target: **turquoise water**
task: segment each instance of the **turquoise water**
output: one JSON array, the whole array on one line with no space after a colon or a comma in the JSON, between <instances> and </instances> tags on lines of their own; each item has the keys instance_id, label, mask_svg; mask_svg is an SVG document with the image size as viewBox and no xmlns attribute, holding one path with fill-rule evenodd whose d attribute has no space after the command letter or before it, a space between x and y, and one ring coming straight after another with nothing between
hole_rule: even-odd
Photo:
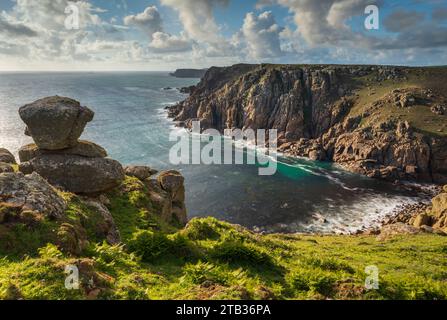
<instances>
[{"instance_id":1,"label":"turquoise water","mask_svg":"<svg viewBox=\"0 0 447 320\"><path fill-rule=\"evenodd\" d=\"M166 73L0 73L0 145L16 153L21 145L31 141L23 135L24 125L16 112L20 106L46 96L55 95L73 97L96 112L95 118L87 127L82 137L100 144L108 150L110 156L126 164L146 164L158 169L176 168L185 175L187 187L187 205L190 217L199 216L212 216L262 231L294 232L299 231L343 232L356 230L362 227L376 224L378 220L401 203L419 201L418 196L399 189L392 185L351 174L333 165L302 160L282 158L278 165L278 172L273 176L258 176L258 167L246 165L190 165L174 166L169 163L169 151L174 142L169 141L170 130L177 130L166 117L164 107L185 98L176 88L195 84L199 79L179 79L171 77ZM324 224L321 215L327 220Z\"/></svg>"}]
</instances>

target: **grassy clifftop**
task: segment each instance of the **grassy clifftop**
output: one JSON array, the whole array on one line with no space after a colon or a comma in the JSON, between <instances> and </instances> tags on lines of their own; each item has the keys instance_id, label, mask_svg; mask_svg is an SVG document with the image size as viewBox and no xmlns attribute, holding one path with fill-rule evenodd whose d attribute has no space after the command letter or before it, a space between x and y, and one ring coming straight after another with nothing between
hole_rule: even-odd
<instances>
[{"instance_id":1,"label":"grassy clifftop","mask_svg":"<svg viewBox=\"0 0 447 320\"><path fill-rule=\"evenodd\" d=\"M447 97L443 94L447 91L447 67L433 67L431 68L406 68L405 78L397 80L393 79L385 79L381 81L377 81L377 72L360 77L354 79L356 90L354 91L356 95L355 103L350 112L351 116L363 115L365 119L363 121L363 126L371 125L375 122L382 122L387 120L408 121L414 129L429 135L440 136L447 136L447 125L444 117L442 117L433 112L428 106L441 105L445 106ZM391 91L402 90L416 98L415 103L409 108L403 108L389 100ZM376 108L372 111L370 107L372 103L376 103Z\"/></svg>"},{"instance_id":2,"label":"grassy clifftop","mask_svg":"<svg viewBox=\"0 0 447 320\"><path fill-rule=\"evenodd\" d=\"M433 234L397 236L379 242L374 236L310 236L288 235L258 235L238 226L231 225L212 218L194 219L183 229L161 222L157 217L153 204L143 189L139 188L136 180L127 178L123 189L108 194L110 201L108 207L122 236L123 244L111 246L97 238L98 221L89 220L82 223L89 237L89 243L80 254L74 255L60 249L54 244L41 242L18 254L8 256L3 253L0 259L0 299L248 299L447 299L447 274L446 270L447 238ZM90 208L80 205L81 199L71 194L67 194L69 215L75 220L80 217L95 217ZM67 290L64 285L66 275L64 271L67 265L77 265L80 273L80 290ZM365 290L365 267L375 265L379 271L379 290ZM30 230L22 230L22 236Z\"/></svg>"}]
</instances>

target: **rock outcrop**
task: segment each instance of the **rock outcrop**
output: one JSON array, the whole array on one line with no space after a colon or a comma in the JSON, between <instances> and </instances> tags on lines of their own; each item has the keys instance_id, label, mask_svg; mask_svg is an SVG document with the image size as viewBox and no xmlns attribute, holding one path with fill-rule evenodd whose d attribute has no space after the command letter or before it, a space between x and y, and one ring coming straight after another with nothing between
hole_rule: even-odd
<instances>
[{"instance_id":1,"label":"rock outcrop","mask_svg":"<svg viewBox=\"0 0 447 320\"><path fill-rule=\"evenodd\" d=\"M8 210L4 209L0 215L0 223L4 223L10 219L19 219L28 213L31 214L40 214L46 217L57 219L61 218L64 214L66 207L65 201L60 197L52 186L44 179L36 173L29 175L25 175L21 173L5 173L0 175L0 202L4 208L8 207ZM11 208L14 208L14 215L7 214L12 212Z\"/></svg>"},{"instance_id":2,"label":"rock outcrop","mask_svg":"<svg viewBox=\"0 0 447 320\"><path fill-rule=\"evenodd\" d=\"M81 106L79 102L69 98L55 96L42 99L22 107L19 112L21 117L27 125L27 132L33 139L35 143L23 147L18 151L21 162L19 169L26 174L37 172L52 184L71 192L88 194L106 191L119 186L125 177L124 171L120 163L107 157L107 152L100 146L88 141L78 141L86 124L93 119L94 114L90 109Z\"/></svg>"},{"instance_id":3,"label":"rock outcrop","mask_svg":"<svg viewBox=\"0 0 447 320\"><path fill-rule=\"evenodd\" d=\"M142 181L146 180L146 179L159 172L147 166L131 165L124 167L125 174L129 176L135 177Z\"/></svg>"},{"instance_id":4,"label":"rock outcrop","mask_svg":"<svg viewBox=\"0 0 447 320\"><path fill-rule=\"evenodd\" d=\"M77 144L73 147L59 150L49 150L41 149L35 144L31 144L23 146L19 151L19 161L24 162L29 161L38 156L43 155L52 155L56 154L71 155L78 155L83 157L92 158L103 158L107 157L107 153L105 149L98 145L92 142L87 141L79 140Z\"/></svg>"},{"instance_id":5,"label":"rock outcrop","mask_svg":"<svg viewBox=\"0 0 447 320\"><path fill-rule=\"evenodd\" d=\"M171 75L171 76L179 78L199 78L203 77L207 70L208 69L178 69L174 72L169 74Z\"/></svg>"},{"instance_id":6,"label":"rock outcrop","mask_svg":"<svg viewBox=\"0 0 447 320\"><path fill-rule=\"evenodd\" d=\"M22 147L19 151L20 164L17 168L14 156L7 149L0 149L0 253L7 252L19 255L32 253L49 243L55 244L60 250L73 255L80 255L91 241L97 243L105 241L111 245L120 244L122 240L118 225L127 219L138 224L135 228L150 228L155 221L177 227L186 226L187 219L185 203L184 179L179 172L173 171L162 172L156 177L157 171L147 166L128 166L124 169L118 161L107 158L107 153L101 146L89 141L78 140L86 123L92 119L93 113L70 98L51 97L43 99L21 108L21 115L28 124L28 131L36 142ZM138 214L138 223L127 216ZM25 243L29 239L33 239L33 243ZM44 119L48 122L40 123Z\"/></svg>"},{"instance_id":7,"label":"rock outcrop","mask_svg":"<svg viewBox=\"0 0 447 320\"><path fill-rule=\"evenodd\" d=\"M56 150L73 147L78 143L78 139L81 135L84 129L86 124L92 120L95 113L86 107L82 107L79 102L69 98L54 96L41 99L20 108L19 112L20 116L27 126L26 134L31 136L39 148L50 150Z\"/></svg>"},{"instance_id":8,"label":"rock outcrop","mask_svg":"<svg viewBox=\"0 0 447 320\"><path fill-rule=\"evenodd\" d=\"M2 148L0 148L0 163L15 164L16 164L16 162L15 158L11 152L6 149Z\"/></svg>"},{"instance_id":9,"label":"rock outcrop","mask_svg":"<svg viewBox=\"0 0 447 320\"><path fill-rule=\"evenodd\" d=\"M154 210L159 213L162 220L170 223L173 222L178 225L186 225L187 221L187 212L185 204L185 194L184 177L177 171L172 170L161 172L157 177L144 179L142 182L146 188Z\"/></svg>"},{"instance_id":10,"label":"rock outcrop","mask_svg":"<svg viewBox=\"0 0 447 320\"><path fill-rule=\"evenodd\" d=\"M432 228L436 231L437 230L441 231L447 234L447 186L444 186L443 191L432 200L432 205L426 211L421 213L410 220L410 223L416 227L422 227L424 226Z\"/></svg>"},{"instance_id":11,"label":"rock outcrop","mask_svg":"<svg viewBox=\"0 0 447 320\"><path fill-rule=\"evenodd\" d=\"M80 194L98 193L112 189L120 185L124 178L124 173L121 164L116 160L105 158L91 158L78 155L64 154L44 154L36 157L27 162L20 163L20 171L26 174L36 172L43 176L52 184L68 191Z\"/></svg>"},{"instance_id":12,"label":"rock outcrop","mask_svg":"<svg viewBox=\"0 0 447 320\"><path fill-rule=\"evenodd\" d=\"M413 69L403 67L361 66L344 66L236 65L224 68L211 67L188 99L169 108L168 114L181 126L191 128L192 121L199 120L202 129L214 128L220 131L227 129L278 129L278 147L288 155L308 157L313 160L333 161L341 164L351 171L374 177L393 181L400 179L447 183L447 138L436 133L442 132L442 123L447 121L438 106L440 102L447 100L442 91L404 85ZM437 116L443 118L428 120L439 126L430 133L419 129L405 119L405 114L414 114L408 118L413 119L421 112L425 112L428 119ZM387 90L383 97L376 94L385 81L403 84L403 88ZM366 90L361 101L358 91ZM434 116L431 108L437 112Z\"/></svg>"}]
</instances>

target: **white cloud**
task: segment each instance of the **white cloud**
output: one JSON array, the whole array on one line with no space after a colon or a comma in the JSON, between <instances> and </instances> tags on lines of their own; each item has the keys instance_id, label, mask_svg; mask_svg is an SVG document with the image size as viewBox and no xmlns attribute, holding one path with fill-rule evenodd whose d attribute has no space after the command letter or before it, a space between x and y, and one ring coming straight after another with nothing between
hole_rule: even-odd
<instances>
[{"instance_id":1,"label":"white cloud","mask_svg":"<svg viewBox=\"0 0 447 320\"><path fill-rule=\"evenodd\" d=\"M281 50L280 39L280 35L283 30L276 22L274 16L270 11L266 11L257 16L253 13L248 13L245 18L242 28L242 33L246 41L249 55L255 59L261 59L281 56L283 53Z\"/></svg>"},{"instance_id":2,"label":"white cloud","mask_svg":"<svg viewBox=\"0 0 447 320\"><path fill-rule=\"evenodd\" d=\"M192 44L190 40L186 39L184 35L179 36L171 35L167 33L161 32L157 32L153 34L153 39L149 45L150 48L155 52L161 53L174 52L181 52L188 51L192 49Z\"/></svg>"},{"instance_id":3,"label":"white cloud","mask_svg":"<svg viewBox=\"0 0 447 320\"><path fill-rule=\"evenodd\" d=\"M218 26L215 21L213 13L213 8L217 5L226 6L229 2L229 0L193 0L189 1L181 0L160 0L161 4L172 8L178 12L179 17L188 36L197 41L200 41L208 43L216 43L222 41L222 39L219 35L220 31Z\"/></svg>"},{"instance_id":4,"label":"white cloud","mask_svg":"<svg viewBox=\"0 0 447 320\"><path fill-rule=\"evenodd\" d=\"M142 30L150 36L151 38L154 33L163 31L163 22L158 10L156 6L151 6L146 8L143 12L135 15L131 15L124 17L124 24L129 26L132 25L136 26Z\"/></svg>"},{"instance_id":5,"label":"white cloud","mask_svg":"<svg viewBox=\"0 0 447 320\"><path fill-rule=\"evenodd\" d=\"M5 12L4 12L0 14L0 34L6 34L7 36L14 37L34 37L38 35L38 33L34 30L26 25L25 24L14 21L14 19L6 14Z\"/></svg>"}]
</instances>

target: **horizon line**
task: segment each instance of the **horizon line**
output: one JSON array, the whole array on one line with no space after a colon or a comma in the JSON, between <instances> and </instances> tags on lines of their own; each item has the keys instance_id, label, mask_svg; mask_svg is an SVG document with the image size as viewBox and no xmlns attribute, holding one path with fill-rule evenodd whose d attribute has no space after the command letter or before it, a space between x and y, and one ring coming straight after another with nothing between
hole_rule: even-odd
<instances>
[{"instance_id":1,"label":"horizon line","mask_svg":"<svg viewBox=\"0 0 447 320\"><path fill-rule=\"evenodd\" d=\"M172 72L176 70L187 69L199 70L208 69L212 67L219 67L214 65L207 67L181 67L173 69L165 70L147 70L125 69L107 69L109 70L99 69L95 70L87 69L73 70L75 69L62 69L58 70L50 69L30 69L26 70L22 69L0 69L0 73L9 73L7 72L16 73L32 73L42 72L49 73L61 73L65 72L80 73L85 73L92 72L90 73L123 72L137 72L141 73L146 72ZM310 65L321 66L327 65L328 66L393 66L397 67L418 68L446 67L447 67L447 64L431 65L419 65L379 64L357 63L351 63L353 64L345 63L249 63L242 62L223 66L220 67L225 67L244 64L249 65L265 65L304 66Z\"/></svg>"}]
</instances>

